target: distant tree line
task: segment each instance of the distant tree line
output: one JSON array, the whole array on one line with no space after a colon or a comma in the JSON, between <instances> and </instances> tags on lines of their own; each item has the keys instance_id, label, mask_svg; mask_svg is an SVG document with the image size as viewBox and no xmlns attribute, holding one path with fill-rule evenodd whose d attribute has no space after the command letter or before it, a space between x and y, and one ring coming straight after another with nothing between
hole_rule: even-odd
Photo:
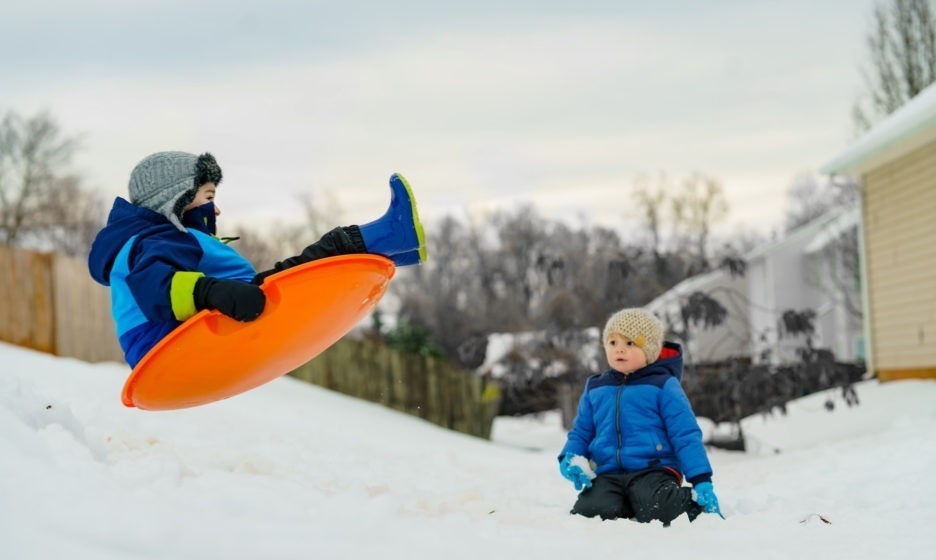
<instances>
[{"instance_id":1,"label":"distant tree line","mask_svg":"<svg viewBox=\"0 0 936 560\"><path fill-rule=\"evenodd\" d=\"M622 238L622 232L601 226L574 227L565 222L544 217L532 206L495 212L469 221L447 216L428 233L430 260L425 265L401 270L397 273L405 280L392 284L393 293L399 300L399 316L406 325L421 327L448 359L470 369L482 364L488 336L493 333L541 331L558 332L601 326L612 312L625 306L642 306L684 278L709 268L711 224L724 213L709 211L709 207L728 208L717 181L695 174L682 190L668 192L662 188L635 201L637 212L628 238ZM676 219L663 221L664 208L672 208ZM665 222L679 225L668 235L662 231ZM623 185L622 196L628 196L629 190Z\"/></svg>"}]
</instances>

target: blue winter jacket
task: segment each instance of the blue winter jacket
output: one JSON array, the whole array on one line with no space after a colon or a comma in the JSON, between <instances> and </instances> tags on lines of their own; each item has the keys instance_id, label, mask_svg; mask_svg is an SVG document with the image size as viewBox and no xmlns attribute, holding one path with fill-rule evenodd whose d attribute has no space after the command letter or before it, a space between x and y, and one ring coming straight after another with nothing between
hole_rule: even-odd
<instances>
[{"instance_id":1,"label":"blue winter jacket","mask_svg":"<svg viewBox=\"0 0 936 560\"><path fill-rule=\"evenodd\" d=\"M150 349L183 321L196 313L193 296L195 282L203 276L250 282L255 274L253 266L235 251L214 237L214 205L210 203L187 212L182 219L189 231L181 232L161 214L132 204L119 197L115 200L106 225L97 235L89 256L89 271L96 281L111 288L112 311L120 344L130 365L135 366Z\"/></svg>"},{"instance_id":2,"label":"blue winter jacket","mask_svg":"<svg viewBox=\"0 0 936 560\"><path fill-rule=\"evenodd\" d=\"M666 342L660 359L626 376L614 370L590 377L579 403L574 425L559 456L560 462L566 454L580 455L594 461L596 474L628 473L654 467L669 468L677 471L693 484L711 480L712 470L703 445L701 432L690 404L680 384L682 369L682 353L679 344Z\"/></svg>"}]
</instances>

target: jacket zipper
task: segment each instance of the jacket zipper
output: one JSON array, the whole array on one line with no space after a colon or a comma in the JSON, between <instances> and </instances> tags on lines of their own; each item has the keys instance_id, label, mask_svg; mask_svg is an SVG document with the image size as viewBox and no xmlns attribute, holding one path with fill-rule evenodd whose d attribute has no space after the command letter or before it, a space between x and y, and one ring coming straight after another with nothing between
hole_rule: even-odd
<instances>
[{"instance_id":1,"label":"jacket zipper","mask_svg":"<svg viewBox=\"0 0 936 560\"><path fill-rule=\"evenodd\" d=\"M616 400L615 413L616 427L618 439L618 445L616 453L616 457L619 468L622 472L625 472L621 459L621 453L623 445L623 438L622 434L620 413L621 403L621 396L628 377L629 376L625 375L623 381L618 390Z\"/></svg>"}]
</instances>

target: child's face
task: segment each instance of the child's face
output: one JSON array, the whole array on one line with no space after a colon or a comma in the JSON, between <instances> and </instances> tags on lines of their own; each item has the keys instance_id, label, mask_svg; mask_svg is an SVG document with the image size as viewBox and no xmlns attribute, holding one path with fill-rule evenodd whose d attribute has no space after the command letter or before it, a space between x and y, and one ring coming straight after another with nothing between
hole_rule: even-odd
<instances>
[{"instance_id":1,"label":"child's face","mask_svg":"<svg viewBox=\"0 0 936 560\"><path fill-rule=\"evenodd\" d=\"M606 356L611 368L621 373L628 374L647 365L646 357L642 349L629 339L617 333L612 333L605 343Z\"/></svg>"},{"instance_id":2,"label":"child's face","mask_svg":"<svg viewBox=\"0 0 936 560\"><path fill-rule=\"evenodd\" d=\"M200 186L193 201L183 208L183 213L192 209L214 201L216 196L217 188L217 184L208 182ZM215 206L215 215L220 216L220 210L216 204Z\"/></svg>"}]
</instances>

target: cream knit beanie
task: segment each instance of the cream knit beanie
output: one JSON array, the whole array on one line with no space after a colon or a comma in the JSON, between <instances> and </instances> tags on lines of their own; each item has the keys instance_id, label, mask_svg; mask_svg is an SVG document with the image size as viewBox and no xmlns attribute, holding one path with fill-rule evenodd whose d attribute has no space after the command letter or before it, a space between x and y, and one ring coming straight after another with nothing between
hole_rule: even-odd
<instances>
[{"instance_id":1,"label":"cream knit beanie","mask_svg":"<svg viewBox=\"0 0 936 560\"><path fill-rule=\"evenodd\" d=\"M642 308L627 308L619 311L610 317L605 326L603 336L603 342L606 343L612 333L617 333L633 342L642 349L646 357L648 365L657 360L662 349L664 330L662 322L652 314Z\"/></svg>"}]
</instances>

